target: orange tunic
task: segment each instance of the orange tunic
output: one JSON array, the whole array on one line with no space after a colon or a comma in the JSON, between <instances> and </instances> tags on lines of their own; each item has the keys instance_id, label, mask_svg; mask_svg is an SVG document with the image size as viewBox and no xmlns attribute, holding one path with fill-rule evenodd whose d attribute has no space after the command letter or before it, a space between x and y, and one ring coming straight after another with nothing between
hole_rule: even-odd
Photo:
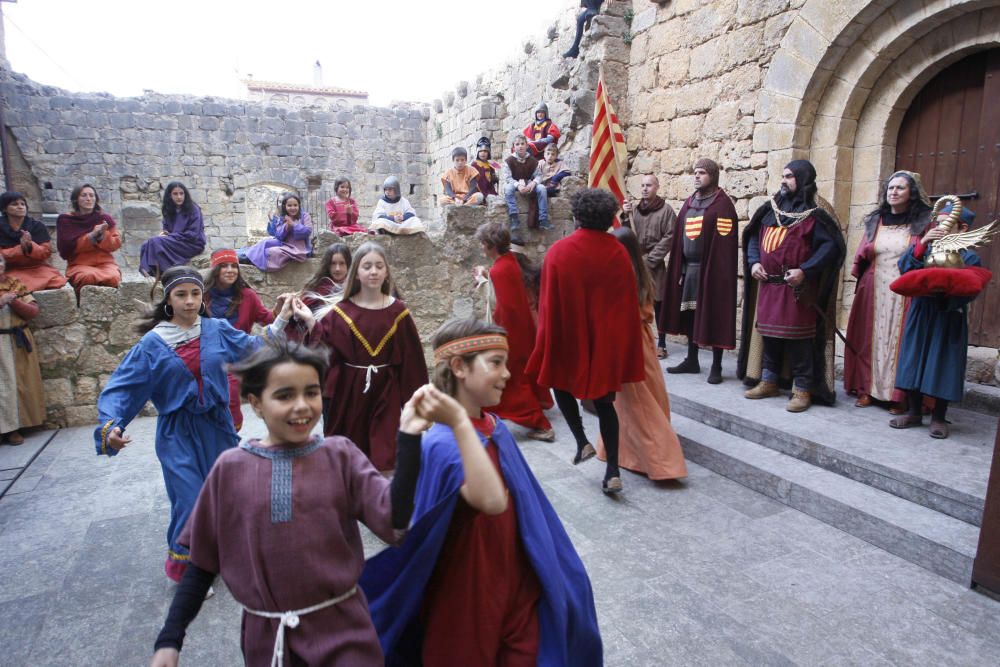
<instances>
[{"instance_id":1,"label":"orange tunic","mask_svg":"<svg viewBox=\"0 0 1000 667\"><path fill-rule=\"evenodd\" d=\"M101 241L95 245L88 234L80 236L77 240L75 248L76 255L70 260L65 275L78 293L83 286L89 285L118 287L121 281L121 272L112 254L122 246L121 238L116 228L106 230Z\"/></svg>"},{"instance_id":2,"label":"orange tunic","mask_svg":"<svg viewBox=\"0 0 1000 667\"><path fill-rule=\"evenodd\" d=\"M687 475L686 465L679 440L670 422L670 406L662 369L656 356L656 348L651 326L654 318L652 302L642 305L641 312L643 324L641 342L645 371L645 381L625 384L614 400L620 423L619 466L635 472L644 473L651 479L656 480L681 478ZM597 447L599 459L605 460L604 442L599 441Z\"/></svg>"},{"instance_id":3,"label":"orange tunic","mask_svg":"<svg viewBox=\"0 0 1000 667\"><path fill-rule=\"evenodd\" d=\"M51 242L38 243L32 242L30 250L26 255L20 245L0 250L7 263L7 274L18 279L32 292L49 289L58 289L66 284L66 278L48 262L51 252Z\"/></svg>"}]
</instances>

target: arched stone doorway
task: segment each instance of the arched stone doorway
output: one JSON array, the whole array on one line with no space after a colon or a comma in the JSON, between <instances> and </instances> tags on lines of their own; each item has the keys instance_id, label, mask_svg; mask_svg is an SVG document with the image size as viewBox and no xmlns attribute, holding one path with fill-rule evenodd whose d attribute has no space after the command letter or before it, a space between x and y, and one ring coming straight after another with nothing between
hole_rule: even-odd
<instances>
[{"instance_id":1,"label":"arched stone doorway","mask_svg":"<svg viewBox=\"0 0 1000 667\"><path fill-rule=\"evenodd\" d=\"M971 209L977 212L977 222L981 225L997 218L1000 192L1000 49L993 49L968 56L947 68L931 80L915 97L904 117L898 135L895 168L919 172L927 189L933 194L958 194ZM979 251L984 264L997 276L990 288L973 305L970 315L970 343L1000 348L1000 251L989 245Z\"/></svg>"},{"instance_id":2,"label":"arched stone doorway","mask_svg":"<svg viewBox=\"0 0 1000 667\"><path fill-rule=\"evenodd\" d=\"M822 0L807 0L791 23L769 67L755 112L754 151L767 151L771 187L777 186L783 164L794 158L810 158L818 168L820 193L833 204L848 237L848 249L851 253L860 240L862 217L877 205L880 181L895 168L897 136L905 113L921 89L940 72L966 56L1000 46L1000 0L959 2L951 0L844 0L835 4ZM853 295L854 281L848 276L844 283L840 324L845 325Z\"/></svg>"}]
</instances>

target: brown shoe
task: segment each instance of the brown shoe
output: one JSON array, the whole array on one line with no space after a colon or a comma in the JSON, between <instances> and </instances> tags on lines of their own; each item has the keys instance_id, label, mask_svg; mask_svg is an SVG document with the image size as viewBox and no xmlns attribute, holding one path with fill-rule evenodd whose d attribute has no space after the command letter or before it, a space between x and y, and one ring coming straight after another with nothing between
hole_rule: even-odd
<instances>
[{"instance_id":1,"label":"brown shoe","mask_svg":"<svg viewBox=\"0 0 1000 667\"><path fill-rule=\"evenodd\" d=\"M811 405L811 395L808 391L797 389L793 389L792 397L786 405L786 410L790 412L797 413L806 411Z\"/></svg>"},{"instance_id":2,"label":"brown shoe","mask_svg":"<svg viewBox=\"0 0 1000 667\"><path fill-rule=\"evenodd\" d=\"M527 435L529 439L547 442L555 442L555 434L553 429L537 429L529 432Z\"/></svg>"},{"instance_id":3,"label":"brown shoe","mask_svg":"<svg viewBox=\"0 0 1000 667\"><path fill-rule=\"evenodd\" d=\"M668 349L661 347L657 348L657 359L662 360L668 358Z\"/></svg>"},{"instance_id":4,"label":"brown shoe","mask_svg":"<svg viewBox=\"0 0 1000 667\"><path fill-rule=\"evenodd\" d=\"M889 424L892 428L903 429L922 425L922 417L918 415L913 415L905 414L894 417L890 419Z\"/></svg>"},{"instance_id":5,"label":"brown shoe","mask_svg":"<svg viewBox=\"0 0 1000 667\"><path fill-rule=\"evenodd\" d=\"M866 394L860 394L854 405L855 407L864 408L872 406L872 400L870 395Z\"/></svg>"},{"instance_id":6,"label":"brown shoe","mask_svg":"<svg viewBox=\"0 0 1000 667\"><path fill-rule=\"evenodd\" d=\"M7 443L13 446L20 445L24 443L24 438L20 432L15 430L14 432L8 433L6 437Z\"/></svg>"},{"instance_id":7,"label":"brown shoe","mask_svg":"<svg viewBox=\"0 0 1000 667\"><path fill-rule=\"evenodd\" d=\"M947 421L940 421L932 419L930 423L930 437L937 439L946 439L949 435L949 427Z\"/></svg>"},{"instance_id":8,"label":"brown shoe","mask_svg":"<svg viewBox=\"0 0 1000 667\"><path fill-rule=\"evenodd\" d=\"M745 398L754 400L778 396L779 395L779 391L777 383L761 381L754 387L744 393Z\"/></svg>"}]
</instances>

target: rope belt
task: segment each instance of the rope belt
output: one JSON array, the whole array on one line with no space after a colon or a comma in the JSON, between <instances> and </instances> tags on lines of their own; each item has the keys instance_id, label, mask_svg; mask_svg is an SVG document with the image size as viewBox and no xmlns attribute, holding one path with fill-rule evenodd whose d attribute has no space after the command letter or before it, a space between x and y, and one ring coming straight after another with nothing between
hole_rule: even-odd
<instances>
[{"instance_id":1,"label":"rope belt","mask_svg":"<svg viewBox=\"0 0 1000 667\"><path fill-rule=\"evenodd\" d=\"M299 625L300 617L337 604L353 596L357 591L357 587L352 585L352 588L343 594L318 604L303 609L285 612L271 612L254 610L244 606L244 610L250 614L265 618L279 619L279 625L276 636L274 651L272 656L271 667L282 667L285 645L285 628L294 629Z\"/></svg>"},{"instance_id":2,"label":"rope belt","mask_svg":"<svg viewBox=\"0 0 1000 667\"><path fill-rule=\"evenodd\" d=\"M370 388L372 375L378 373L379 369L384 368L389 366L389 364L375 365L374 364L365 366L346 363L344 365L355 368L366 370L365 379L365 385L363 393L367 393Z\"/></svg>"}]
</instances>

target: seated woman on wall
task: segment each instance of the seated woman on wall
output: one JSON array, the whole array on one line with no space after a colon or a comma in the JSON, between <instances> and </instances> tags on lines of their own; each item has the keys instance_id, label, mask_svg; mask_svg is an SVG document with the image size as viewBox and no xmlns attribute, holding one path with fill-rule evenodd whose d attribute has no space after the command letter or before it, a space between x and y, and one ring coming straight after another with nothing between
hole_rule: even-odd
<instances>
[{"instance_id":1,"label":"seated woman on wall","mask_svg":"<svg viewBox=\"0 0 1000 667\"><path fill-rule=\"evenodd\" d=\"M268 232L273 237L265 239L246 249L244 253L247 259L260 270L266 272L277 271L290 261L303 262L312 254L312 240L313 226L309 214L301 210L301 201L298 195L290 192L282 196L279 214L268 225Z\"/></svg>"},{"instance_id":2,"label":"seated woman on wall","mask_svg":"<svg viewBox=\"0 0 1000 667\"><path fill-rule=\"evenodd\" d=\"M0 194L0 253L6 261L7 275L18 279L30 292L60 288L66 284L66 279L49 263L51 238L44 224L27 216L27 204L25 196L19 192L12 191Z\"/></svg>"},{"instance_id":3,"label":"seated woman on wall","mask_svg":"<svg viewBox=\"0 0 1000 667\"><path fill-rule=\"evenodd\" d=\"M352 197L352 185L348 179L342 177L335 180L334 187L335 194L326 203L326 209L331 231L343 236L358 233L367 233L367 229L358 223L359 217L359 210L356 202Z\"/></svg>"},{"instance_id":4,"label":"seated woman on wall","mask_svg":"<svg viewBox=\"0 0 1000 667\"><path fill-rule=\"evenodd\" d=\"M373 212L371 230L403 235L415 234L426 231L426 227L417 216L415 210L406 198L402 196L400 182L395 176L390 176L383 182L383 195L379 200Z\"/></svg>"},{"instance_id":5,"label":"seated woman on wall","mask_svg":"<svg viewBox=\"0 0 1000 667\"><path fill-rule=\"evenodd\" d=\"M187 189L182 183L175 181L169 183L165 189L161 208L163 216L161 233L143 243L140 253L140 270L144 275L157 277L173 266L188 264L190 259L204 251L206 243L203 218L200 208L193 202Z\"/></svg>"},{"instance_id":6,"label":"seated woman on wall","mask_svg":"<svg viewBox=\"0 0 1000 667\"><path fill-rule=\"evenodd\" d=\"M121 273L112 253L120 248L122 243L115 220L101 209L95 188L89 184L83 184L74 189L71 194L72 212L61 214L57 220L57 248L60 255L67 261L66 276L78 295L84 285L118 287L121 281Z\"/></svg>"},{"instance_id":7,"label":"seated woman on wall","mask_svg":"<svg viewBox=\"0 0 1000 667\"><path fill-rule=\"evenodd\" d=\"M11 445L20 445L25 441L19 429L43 424L46 411L38 355L31 332L27 327L27 321L38 315L39 309L27 287L9 272L5 272L6 263L4 257L0 254L0 387L4 387L3 398L0 402L0 442L4 439Z\"/></svg>"}]
</instances>

